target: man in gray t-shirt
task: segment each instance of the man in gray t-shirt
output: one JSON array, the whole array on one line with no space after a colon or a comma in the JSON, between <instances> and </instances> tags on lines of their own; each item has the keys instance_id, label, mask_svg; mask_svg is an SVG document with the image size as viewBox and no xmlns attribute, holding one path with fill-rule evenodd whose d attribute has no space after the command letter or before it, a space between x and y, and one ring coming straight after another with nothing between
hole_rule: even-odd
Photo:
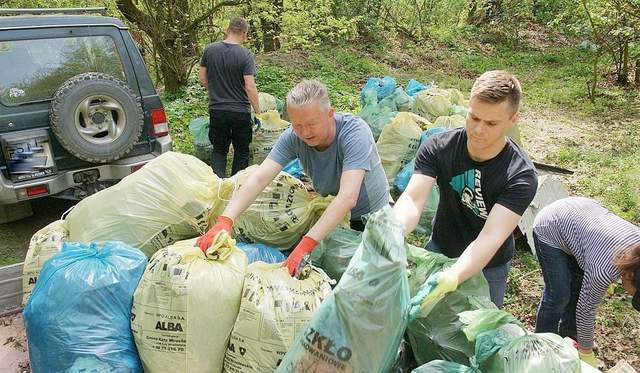
<instances>
[{"instance_id":1,"label":"man in gray t-shirt","mask_svg":"<svg viewBox=\"0 0 640 373\"><path fill-rule=\"evenodd\" d=\"M233 143L234 151L232 174L247 167L249 160L249 145L252 139L251 105L258 114L259 108L258 94L255 82L256 69L253 53L240 45L246 40L248 25L244 19L236 17L231 19L225 40L207 45L200 63L199 80L208 89L210 125L209 138L213 145L212 166L215 173L221 178L226 177L226 160L230 144Z\"/></svg>"},{"instance_id":2,"label":"man in gray t-shirt","mask_svg":"<svg viewBox=\"0 0 640 373\"><path fill-rule=\"evenodd\" d=\"M287 96L287 109L292 126L282 134L267 158L234 195L217 222L197 243L205 251L219 232L224 229L230 233L233 222L255 199L291 159L299 158L306 173L311 176L316 190L323 195L331 194L336 196L317 222L300 241L283 265L287 267L292 275L296 274L303 260L329 232L334 229L351 211L352 228L362 230L364 226L361 219L363 215L377 210L389 202L389 189L371 131L364 121L352 115L336 113L330 105L326 87L316 80L305 80L294 87Z\"/></svg>"}]
</instances>

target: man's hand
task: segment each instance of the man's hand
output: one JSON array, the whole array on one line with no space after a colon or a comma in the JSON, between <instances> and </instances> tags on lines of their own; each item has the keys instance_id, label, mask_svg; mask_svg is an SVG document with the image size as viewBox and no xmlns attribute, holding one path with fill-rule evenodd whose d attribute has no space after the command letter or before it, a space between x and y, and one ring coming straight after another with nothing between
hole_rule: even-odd
<instances>
[{"instance_id":1,"label":"man's hand","mask_svg":"<svg viewBox=\"0 0 640 373\"><path fill-rule=\"evenodd\" d=\"M222 215L217 218L216 224L197 240L196 243L205 254L207 250L211 245L217 235L223 230L230 234L231 236L232 232L233 220L228 217Z\"/></svg>"},{"instance_id":2,"label":"man's hand","mask_svg":"<svg viewBox=\"0 0 640 373\"><path fill-rule=\"evenodd\" d=\"M289 256L283 263L282 267L287 267L291 276L297 276L299 273L304 262L305 257L309 255L318 244L319 243L309 236L304 236Z\"/></svg>"},{"instance_id":3,"label":"man's hand","mask_svg":"<svg viewBox=\"0 0 640 373\"><path fill-rule=\"evenodd\" d=\"M457 274L449 270L439 272L435 273L430 276L417 294L411 299L411 305L410 318L412 319L418 316L420 312L424 307L428 306L440 298L444 295L457 289L458 283L458 278Z\"/></svg>"},{"instance_id":4,"label":"man's hand","mask_svg":"<svg viewBox=\"0 0 640 373\"><path fill-rule=\"evenodd\" d=\"M596 357L593 351L594 350L584 350L579 348L578 350L579 352L579 356L581 360L595 368L599 368L603 366L603 362L596 358Z\"/></svg>"}]
</instances>

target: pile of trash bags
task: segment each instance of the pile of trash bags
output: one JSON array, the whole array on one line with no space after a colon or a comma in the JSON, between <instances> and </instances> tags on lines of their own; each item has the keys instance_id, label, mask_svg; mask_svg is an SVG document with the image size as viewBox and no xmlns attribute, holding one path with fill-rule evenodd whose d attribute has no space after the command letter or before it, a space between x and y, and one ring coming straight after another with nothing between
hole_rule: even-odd
<instances>
[{"instance_id":1,"label":"pile of trash bags","mask_svg":"<svg viewBox=\"0 0 640 373\"><path fill-rule=\"evenodd\" d=\"M298 160L293 162L275 178L235 222L233 235L222 232L205 253L196 244L197 238L205 233L256 167L250 167L229 178L219 179L207 164L193 156L168 151L118 183L81 201L63 218L39 230L31 240L23 271L24 316L33 371L54 372L126 371L131 372L334 372L428 371L460 372L581 371L577 353L567 341L553 335L529 333L510 314L496 309L490 301L487 281L479 273L426 309L410 312L428 277L452 264L453 260L405 243L403 228L388 205L368 216L364 232L348 229L348 217L319 243L297 279L281 266L288 253L324 212L333 199L310 191L299 178L305 176ZM457 111L431 120L415 113L417 107L434 112L439 108L422 99L429 92L462 104L461 95L411 80L404 91L391 79L373 80L361 98L395 115L381 128L377 143L389 183L403 191L413 170L418 147L426 138L456 125ZM438 190L434 188L418 228L428 232L438 201ZM275 110L259 114L266 125L286 129ZM265 96L265 108L276 102ZM443 128L435 128L433 123L443 123Z\"/></svg>"}]
</instances>

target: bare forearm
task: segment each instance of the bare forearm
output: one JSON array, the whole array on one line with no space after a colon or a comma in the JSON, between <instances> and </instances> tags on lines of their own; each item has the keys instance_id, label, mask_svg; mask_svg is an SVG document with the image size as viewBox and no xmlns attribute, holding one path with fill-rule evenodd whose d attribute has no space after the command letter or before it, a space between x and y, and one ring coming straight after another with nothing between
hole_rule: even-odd
<instances>
[{"instance_id":1,"label":"bare forearm","mask_svg":"<svg viewBox=\"0 0 640 373\"><path fill-rule=\"evenodd\" d=\"M458 283L461 283L483 270L485 267L493 257L503 242L498 242L496 239L488 237L482 237L482 233L475 241L471 242L451 268L457 275L458 279Z\"/></svg>"},{"instance_id":2,"label":"bare forearm","mask_svg":"<svg viewBox=\"0 0 640 373\"><path fill-rule=\"evenodd\" d=\"M253 107L255 113L258 114L260 113L259 102L259 98L257 89L255 85L251 86L248 86L245 88L250 102L252 107Z\"/></svg>"},{"instance_id":3,"label":"bare forearm","mask_svg":"<svg viewBox=\"0 0 640 373\"><path fill-rule=\"evenodd\" d=\"M347 198L341 197L339 194L329 205L321 216L320 218L308 232L307 235L308 236L319 242L338 225L340 224L353 207L354 203Z\"/></svg>"},{"instance_id":4,"label":"bare forearm","mask_svg":"<svg viewBox=\"0 0 640 373\"><path fill-rule=\"evenodd\" d=\"M413 200L408 193L403 193L399 198L395 204L393 210L396 215L402 222L405 226L404 234L406 235L413 231L416 227L419 221L422 212ZM428 199L428 193L427 196Z\"/></svg>"}]
</instances>

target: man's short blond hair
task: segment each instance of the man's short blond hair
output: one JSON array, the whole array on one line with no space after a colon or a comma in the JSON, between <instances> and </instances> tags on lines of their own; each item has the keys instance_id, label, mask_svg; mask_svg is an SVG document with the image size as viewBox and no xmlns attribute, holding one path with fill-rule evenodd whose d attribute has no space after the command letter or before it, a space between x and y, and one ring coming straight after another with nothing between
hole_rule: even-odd
<instances>
[{"instance_id":1,"label":"man's short blond hair","mask_svg":"<svg viewBox=\"0 0 640 373\"><path fill-rule=\"evenodd\" d=\"M326 86L318 80L303 80L291 89L286 98L286 103L287 107L301 107L309 105L313 103L318 104L324 108L330 108L330 102Z\"/></svg>"},{"instance_id":2,"label":"man's short blond hair","mask_svg":"<svg viewBox=\"0 0 640 373\"><path fill-rule=\"evenodd\" d=\"M513 113L518 112L522 94L521 84L515 76L503 70L494 70L483 73L475 82L471 90L470 99L476 98L484 102L498 104L507 101Z\"/></svg>"},{"instance_id":3,"label":"man's short blond hair","mask_svg":"<svg viewBox=\"0 0 640 373\"><path fill-rule=\"evenodd\" d=\"M230 20L228 28L229 31L237 34L242 33L247 33L249 28L248 24L245 19L244 19L240 17L234 17L230 19Z\"/></svg>"}]
</instances>

